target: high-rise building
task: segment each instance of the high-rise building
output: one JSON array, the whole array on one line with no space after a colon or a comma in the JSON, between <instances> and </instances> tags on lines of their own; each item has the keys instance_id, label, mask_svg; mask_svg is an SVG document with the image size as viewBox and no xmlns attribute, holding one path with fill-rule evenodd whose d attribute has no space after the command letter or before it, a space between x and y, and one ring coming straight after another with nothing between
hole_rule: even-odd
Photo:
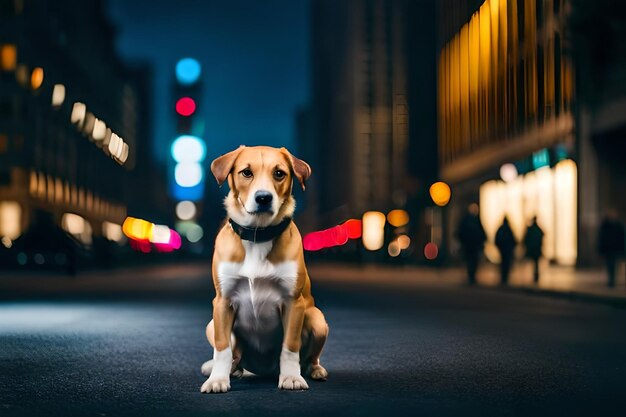
<instances>
[{"instance_id":1,"label":"high-rise building","mask_svg":"<svg viewBox=\"0 0 626 417\"><path fill-rule=\"evenodd\" d=\"M109 239L121 238L121 226L130 204L140 206L146 190L158 183L149 177L149 116L144 99L149 96L147 83L140 80L149 79L146 69L130 70L122 64L114 50L114 32L105 17L102 1L76 3L66 0L36 1L10 0L1 2L0 13L0 236L6 246L30 228L37 217L49 218L86 242L99 235ZM132 191L130 179L137 166L142 168L141 177L150 181L141 189Z\"/></svg>"},{"instance_id":2,"label":"high-rise building","mask_svg":"<svg viewBox=\"0 0 626 417\"><path fill-rule=\"evenodd\" d=\"M357 0L341 2L324 0L312 2L312 106L307 110L313 133L314 146L306 145L302 157L309 160L315 171L312 181L321 224L329 225L351 217L358 217L368 210L387 210L403 204L404 184L406 176L409 123L406 38L407 30L407 2L400 0Z\"/></svg>"},{"instance_id":3,"label":"high-rise building","mask_svg":"<svg viewBox=\"0 0 626 417\"><path fill-rule=\"evenodd\" d=\"M619 102L612 98L613 111L609 112L608 99L591 100L582 92L591 80L576 73L581 64L591 60L589 54L583 54L586 42L572 41L579 31L572 17L585 21L584 2L565 0L491 0L477 1L446 0L439 2L438 113L439 160L443 179L452 184L453 198L449 214L451 239L454 226L468 203L478 201L481 207L481 219L489 239L485 255L498 262L498 254L493 243L496 231L505 215L509 218L516 238L521 241L527 225L534 216L545 233L543 252L545 257L556 263L570 265L591 262L595 255L596 232L602 207L601 198L607 201L620 193L618 184L624 185L624 170L602 158L597 144L603 121L611 120L616 133L626 125L625 117L614 119ZM614 186L603 197L597 192L608 177L600 173L600 166L615 171ZM619 204L624 214L624 198L613 198L613 204ZM605 20L610 18L611 10L603 10Z\"/></svg>"}]
</instances>

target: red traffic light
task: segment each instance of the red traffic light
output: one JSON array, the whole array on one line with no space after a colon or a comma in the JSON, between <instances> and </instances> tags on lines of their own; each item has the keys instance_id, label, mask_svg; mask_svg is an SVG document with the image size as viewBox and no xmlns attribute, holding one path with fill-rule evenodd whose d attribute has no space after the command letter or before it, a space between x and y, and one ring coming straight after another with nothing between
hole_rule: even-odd
<instances>
[{"instance_id":1,"label":"red traffic light","mask_svg":"<svg viewBox=\"0 0 626 417\"><path fill-rule=\"evenodd\" d=\"M176 111L179 115L184 116L191 116L195 112L196 108L196 103L192 98L188 97L181 97L176 103Z\"/></svg>"}]
</instances>

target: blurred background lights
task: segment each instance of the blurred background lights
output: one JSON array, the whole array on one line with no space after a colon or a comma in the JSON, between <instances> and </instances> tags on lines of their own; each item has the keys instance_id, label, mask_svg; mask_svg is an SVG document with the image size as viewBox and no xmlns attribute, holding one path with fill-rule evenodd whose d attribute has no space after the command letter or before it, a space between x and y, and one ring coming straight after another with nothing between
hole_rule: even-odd
<instances>
[{"instance_id":1,"label":"blurred background lights","mask_svg":"<svg viewBox=\"0 0 626 417\"><path fill-rule=\"evenodd\" d=\"M177 217L181 220L190 220L195 217L196 213L196 205L191 201L180 201L176 206L176 213Z\"/></svg>"},{"instance_id":2,"label":"blurred background lights","mask_svg":"<svg viewBox=\"0 0 626 417\"><path fill-rule=\"evenodd\" d=\"M39 89L43 83L44 77L44 72L43 68L39 67L37 67L33 69L31 76L31 87L34 91L35 90Z\"/></svg>"},{"instance_id":3,"label":"blurred background lights","mask_svg":"<svg viewBox=\"0 0 626 417\"><path fill-rule=\"evenodd\" d=\"M450 200L451 196L451 192L450 188L447 183L441 182L436 182L430 186L429 191L431 198L435 204L439 206L443 206L447 205Z\"/></svg>"},{"instance_id":4,"label":"blurred background lights","mask_svg":"<svg viewBox=\"0 0 626 417\"><path fill-rule=\"evenodd\" d=\"M73 107L70 118L71 122L71 123L81 125L84 120L86 113L86 106L84 103L78 102L73 103Z\"/></svg>"},{"instance_id":5,"label":"blurred background lights","mask_svg":"<svg viewBox=\"0 0 626 417\"><path fill-rule=\"evenodd\" d=\"M122 227L118 224L113 223L108 221L104 221L102 225L102 233L104 237L108 240L118 242L118 243L124 241L124 235L122 231Z\"/></svg>"},{"instance_id":6,"label":"blurred background lights","mask_svg":"<svg viewBox=\"0 0 626 417\"><path fill-rule=\"evenodd\" d=\"M63 103L65 99L66 92L65 90L65 86L62 84L55 84L53 88L52 96L51 101L53 107L55 108L59 108Z\"/></svg>"},{"instance_id":7,"label":"blurred background lights","mask_svg":"<svg viewBox=\"0 0 626 417\"><path fill-rule=\"evenodd\" d=\"M97 119L95 119L94 125L92 133L92 137L95 141L99 141L103 140L106 134L106 132L107 128L105 123L101 120Z\"/></svg>"},{"instance_id":8,"label":"blurred background lights","mask_svg":"<svg viewBox=\"0 0 626 417\"><path fill-rule=\"evenodd\" d=\"M192 98L188 97L183 97L176 101L175 108L176 112L182 116L191 116L195 112L196 108L196 103Z\"/></svg>"},{"instance_id":9,"label":"blurred background lights","mask_svg":"<svg viewBox=\"0 0 626 417\"><path fill-rule=\"evenodd\" d=\"M346 244L349 239L357 239L361 237L361 221L357 219L350 219L342 224L325 230L309 233L303 237L303 246L306 251L315 251L336 246L340 246Z\"/></svg>"},{"instance_id":10,"label":"blurred background lights","mask_svg":"<svg viewBox=\"0 0 626 417\"><path fill-rule=\"evenodd\" d=\"M203 228L199 225L198 224L194 224L187 230L186 237L191 243L195 243L201 240L204 234Z\"/></svg>"},{"instance_id":11,"label":"blurred background lights","mask_svg":"<svg viewBox=\"0 0 626 417\"><path fill-rule=\"evenodd\" d=\"M400 254L401 250L399 245L397 241L393 240L395 241L390 242L388 246L388 254L392 257L396 257Z\"/></svg>"},{"instance_id":12,"label":"blurred background lights","mask_svg":"<svg viewBox=\"0 0 626 417\"><path fill-rule=\"evenodd\" d=\"M515 165L511 163L507 163L503 165L502 165L500 169L500 177L506 182L510 182L514 180L518 175L518 173L517 169Z\"/></svg>"},{"instance_id":13,"label":"blurred background lights","mask_svg":"<svg viewBox=\"0 0 626 417\"><path fill-rule=\"evenodd\" d=\"M0 236L8 239L13 240L20 236L21 232L21 227L22 209L19 203L15 201L2 201L0 204Z\"/></svg>"},{"instance_id":14,"label":"blurred background lights","mask_svg":"<svg viewBox=\"0 0 626 417\"><path fill-rule=\"evenodd\" d=\"M401 227L409 223L409 216L408 212L404 210L397 209L390 211L387 215L387 220L392 226L397 227Z\"/></svg>"},{"instance_id":15,"label":"blurred background lights","mask_svg":"<svg viewBox=\"0 0 626 417\"><path fill-rule=\"evenodd\" d=\"M199 162L203 161L206 155L206 146L203 140L198 137L190 135L180 135L173 143L171 147L171 153L174 160L179 163L188 162Z\"/></svg>"},{"instance_id":16,"label":"blurred background lights","mask_svg":"<svg viewBox=\"0 0 626 417\"><path fill-rule=\"evenodd\" d=\"M438 254L438 246L434 243L430 242L425 245L424 250L424 254L425 258L429 260L433 260L437 258Z\"/></svg>"},{"instance_id":17,"label":"blurred background lights","mask_svg":"<svg viewBox=\"0 0 626 417\"><path fill-rule=\"evenodd\" d=\"M153 224L144 220L132 217L127 217L124 222L122 226L123 233L129 238L135 240L141 240L148 241L152 233Z\"/></svg>"},{"instance_id":18,"label":"blurred background lights","mask_svg":"<svg viewBox=\"0 0 626 417\"><path fill-rule=\"evenodd\" d=\"M187 57L182 59L177 62L175 71L177 80L180 84L185 85L189 85L193 84L199 80L201 73L201 65L196 59Z\"/></svg>"},{"instance_id":19,"label":"blurred background lights","mask_svg":"<svg viewBox=\"0 0 626 417\"><path fill-rule=\"evenodd\" d=\"M377 250L383 247L384 243L384 229L386 218L383 213L375 211L370 211L363 214L362 221L362 238L364 247L368 250L373 251Z\"/></svg>"},{"instance_id":20,"label":"blurred background lights","mask_svg":"<svg viewBox=\"0 0 626 417\"><path fill-rule=\"evenodd\" d=\"M406 250L410 245L411 240L410 240L409 236L405 235L400 235L396 240L401 250Z\"/></svg>"},{"instance_id":21,"label":"blurred background lights","mask_svg":"<svg viewBox=\"0 0 626 417\"><path fill-rule=\"evenodd\" d=\"M149 241L152 243L157 243L164 244L169 242L171 234L170 232L170 228L164 225L154 225L151 235L149 237Z\"/></svg>"},{"instance_id":22,"label":"blurred background lights","mask_svg":"<svg viewBox=\"0 0 626 417\"><path fill-rule=\"evenodd\" d=\"M175 168L175 180L177 184L183 187L193 187L197 185L202 181L203 177L203 170L200 164L196 162L183 162L177 164Z\"/></svg>"},{"instance_id":23,"label":"blurred background lights","mask_svg":"<svg viewBox=\"0 0 626 417\"><path fill-rule=\"evenodd\" d=\"M0 67L2 70L9 71L15 70L17 62L17 49L15 45L11 44L0 45Z\"/></svg>"}]
</instances>

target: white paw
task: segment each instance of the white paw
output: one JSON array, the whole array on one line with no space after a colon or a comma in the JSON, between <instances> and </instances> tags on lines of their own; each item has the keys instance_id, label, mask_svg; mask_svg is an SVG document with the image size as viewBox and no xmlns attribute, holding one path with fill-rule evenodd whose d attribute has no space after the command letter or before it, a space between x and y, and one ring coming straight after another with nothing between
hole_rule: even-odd
<instances>
[{"instance_id":1,"label":"white paw","mask_svg":"<svg viewBox=\"0 0 626 417\"><path fill-rule=\"evenodd\" d=\"M328 373L324 367L320 365L314 365L311 368L310 377L315 380L319 380L326 381L328 377Z\"/></svg>"},{"instance_id":2,"label":"white paw","mask_svg":"<svg viewBox=\"0 0 626 417\"><path fill-rule=\"evenodd\" d=\"M308 385L302 376L298 375L285 375L281 374L279 377L279 381L278 388L288 390L305 390L309 388Z\"/></svg>"},{"instance_id":3,"label":"white paw","mask_svg":"<svg viewBox=\"0 0 626 417\"><path fill-rule=\"evenodd\" d=\"M207 379L202 386L200 390L203 393L223 393L227 392L230 388L230 380L229 375L225 377L211 377Z\"/></svg>"},{"instance_id":4,"label":"white paw","mask_svg":"<svg viewBox=\"0 0 626 417\"><path fill-rule=\"evenodd\" d=\"M215 362L211 359L203 363L201 367L201 371L202 375L209 377L211 374L213 367L213 363Z\"/></svg>"}]
</instances>

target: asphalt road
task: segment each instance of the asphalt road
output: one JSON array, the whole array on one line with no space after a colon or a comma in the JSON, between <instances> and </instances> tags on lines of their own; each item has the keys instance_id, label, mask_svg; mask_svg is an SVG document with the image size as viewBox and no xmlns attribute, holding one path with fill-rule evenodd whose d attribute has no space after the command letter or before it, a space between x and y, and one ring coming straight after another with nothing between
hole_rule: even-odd
<instances>
[{"instance_id":1,"label":"asphalt road","mask_svg":"<svg viewBox=\"0 0 626 417\"><path fill-rule=\"evenodd\" d=\"M225 394L202 394L198 391L204 379L198 368L212 353L204 337L204 327L211 316L211 294L204 286L195 291L152 293L148 295L112 293L86 297L79 295L27 299L6 297L0 302L0 416L104 415L220 415L397 415L534 415L626 415L626 310L603 305L461 287L438 288L430 287L388 291L345 284L313 284L317 302L324 312L332 330L322 360L330 375L328 382L309 381L310 391L286 392L276 389L277 380L252 377L232 381L232 391Z\"/></svg>"}]
</instances>

